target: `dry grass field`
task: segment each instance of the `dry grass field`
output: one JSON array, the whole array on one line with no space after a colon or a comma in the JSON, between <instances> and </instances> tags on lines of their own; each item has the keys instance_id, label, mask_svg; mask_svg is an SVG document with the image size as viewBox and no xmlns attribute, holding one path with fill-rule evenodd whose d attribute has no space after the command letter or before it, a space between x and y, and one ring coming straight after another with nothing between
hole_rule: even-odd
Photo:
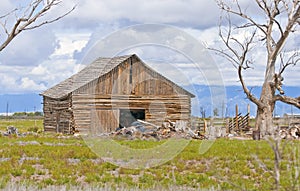
<instances>
[{"instance_id":1,"label":"dry grass field","mask_svg":"<svg viewBox=\"0 0 300 191\"><path fill-rule=\"evenodd\" d=\"M79 137L65 136L58 134L38 133L32 132L23 137L14 136L0 136L0 188L6 190L102 190L217 190L272 190L274 186L273 170L274 166L274 154L268 142L264 141L218 139L213 143L211 148L203 154L199 154L199 148L203 142L199 140L192 140L182 152L171 160L159 166L146 169L127 169L108 163L99 156L91 151L83 139ZM282 160L280 164L281 176L281 190L300 190L299 174L300 160L299 151L300 145L299 141L282 141ZM1 120L0 125L1 131L5 131L7 125L14 125L21 132L37 131L42 128L42 121L26 120L16 121L12 120L8 121ZM145 140L135 140L117 139L118 143L127 147L144 149L161 144L165 141Z\"/></svg>"}]
</instances>

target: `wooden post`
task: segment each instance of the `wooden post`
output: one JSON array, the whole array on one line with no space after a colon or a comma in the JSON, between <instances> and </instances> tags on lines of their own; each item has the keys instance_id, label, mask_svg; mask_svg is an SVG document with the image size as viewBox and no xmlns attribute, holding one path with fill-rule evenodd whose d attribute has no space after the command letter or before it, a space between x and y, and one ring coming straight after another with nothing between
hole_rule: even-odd
<instances>
[{"instance_id":1,"label":"wooden post","mask_svg":"<svg viewBox=\"0 0 300 191\"><path fill-rule=\"evenodd\" d=\"M236 123L236 131L240 130L239 129L239 126L238 119L239 121L238 116L238 106L236 103L236 119L235 117Z\"/></svg>"},{"instance_id":2,"label":"wooden post","mask_svg":"<svg viewBox=\"0 0 300 191\"><path fill-rule=\"evenodd\" d=\"M56 110L56 133L59 133L59 129L60 115L60 111Z\"/></svg>"},{"instance_id":3,"label":"wooden post","mask_svg":"<svg viewBox=\"0 0 300 191\"><path fill-rule=\"evenodd\" d=\"M247 113L250 114L250 104L248 104L247 107Z\"/></svg>"},{"instance_id":4,"label":"wooden post","mask_svg":"<svg viewBox=\"0 0 300 191\"><path fill-rule=\"evenodd\" d=\"M207 125L207 121L204 119L203 118L204 124L204 135L206 133Z\"/></svg>"},{"instance_id":5,"label":"wooden post","mask_svg":"<svg viewBox=\"0 0 300 191\"><path fill-rule=\"evenodd\" d=\"M230 129L229 126L229 120L231 119L227 118L226 121L226 132L227 134L230 133L229 130Z\"/></svg>"},{"instance_id":6,"label":"wooden post","mask_svg":"<svg viewBox=\"0 0 300 191\"><path fill-rule=\"evenodd\" d=\"M250 104L248 104L247 109L248 118L247 125L247 129L250 125Z\"/></svg>"}]
</instances>

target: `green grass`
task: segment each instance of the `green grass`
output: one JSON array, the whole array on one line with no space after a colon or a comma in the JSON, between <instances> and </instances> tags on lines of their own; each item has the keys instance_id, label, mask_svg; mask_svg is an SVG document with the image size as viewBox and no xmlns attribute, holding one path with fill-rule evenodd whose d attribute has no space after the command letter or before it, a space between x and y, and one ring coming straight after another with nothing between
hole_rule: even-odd
<instances>
[{"instance_id":1,"label":"green grass","mask_svg":"<svg viewBox=\"0 0 300 191\"><path fill-rule=\"evenodd\" d=\"M25 137L0 137L0 188L5 188L13 182L17 184L35 186L39 189L54 186L58 187L65 186L70 189L77 185L80 188L85 185L97 188L103 187L115 189L119 188L148 190L159 189L206 189L214 188L220 190L270 190L274 188L274 181L271 173L260 167L260 163L263 163L271 172L274 165L273 160L274 158L273 153L269 145L266 141L254 141L250 140L244 141L237 140L219 139L214 142L209 150L203 154L199 154L199 149L203 143L203 141L192 140L188 145L180 154L164 164L156 167L145 169L130 169L117 166L104 161L101 157L91 151L83 139L70 136L63 138L54 134L47 134L41 133L37 135L28 135ZM299 176L295 181L295 167L299 167L299 151L300 143L297 141L288 143L284 151L281 166L281 185L283 190L299 189ZM116 140L119 144L136 149L144 149L153 148L164 143L166 141L148 141L136 140L132 141L124 140ZM14 121L16 127L27 129L34 123L30 122L25 123ZM8 123L1 121L0 126L5 127ZM254 156L260 160L258 162Z\"/></svg>"},{"instance_id":2,"label":"green grass","mask_svg":"<svg viewBox=\"0 0 300 191\"><path fill-rule=\"evenodd\" d=\"M59 139L55 136L51 137L33 137L17 138L1 137L2 143L0 147L0 157L10 159L0 163L0 175L7 178L2 179L0 185L4 185L16 177L20 182L25 181L43 187L51 185L66 185L87 184L96 185L103 184L108 184L116 186L125 185L129 187L150 188L154 185L161 186L166 188L171 185L181 186L185 186L193 188L204 188L219 187L222 189L237 189L244 188L247 190L262 190L271 189L273 185L273 180L271 174L262 170L254 159L248 154L252 153L256 155L272 170L272 152L268 144L263 141L258 142L252 141L238 141L221 139L216 141L212 146L209 151L201 156L198 152L201 141L191 141L189 145L180 154L170 161L160 166L143 170L122 168L103 161L86 146L83 140L71 138L65 139ZM289 174L287 168L283 165L283 175L282 180L284 186L288 187ZM148 144L152 147L156 142L143 141L137 141L130 144L136 144L137 149L140 142L143 142L139 148L145 148L144 144ZM34 145L28 144L18 145L25 142L31 143L35 140L40 144ZM61 145L48 145L44 143L56 143L59 141ZM74 163L69 159L80 159ZM96 159L99 159L99 164L92 161ZM296 143L297 147L300 143ZM23 160L22 164L19 163Z\"/></svg>"},{"instance_id":3,"label":"green grass","mask_svg":"<svg viewBox=\"0 0 300 191\"><path fill-rule=\"evenodd\" d=\"M41 119L0 119L0 131L5 132L6 132L8 126L13 126L17 128L20 133L24 132L33 131L35 132L40 131L43 129L43 120Z\"/></svg>"}]
</instances>

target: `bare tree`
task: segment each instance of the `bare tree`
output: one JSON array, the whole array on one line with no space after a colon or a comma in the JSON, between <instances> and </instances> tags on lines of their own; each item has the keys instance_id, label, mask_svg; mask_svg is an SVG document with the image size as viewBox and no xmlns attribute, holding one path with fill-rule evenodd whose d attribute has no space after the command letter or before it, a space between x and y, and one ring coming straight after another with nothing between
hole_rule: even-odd
<instances>
[{"instance_id":1,"label":"bare tree","mask_svg":"<svg viewBox=\"0 0 300 191\"><path fill-rule=\"evenodd\" d=\"M243 8L238 0L232 0L230 5L228 1L216 0L218 5L223 12L221 18L221 22L219 26L219 35L224 45L224 48L210 48L229 61L236 67L240 83L248 99L257 105L257 111L255 128L261 132L261 136L268 134L273 134L275 130L272 123L272 116L276 101L280 101L300 108L300 97L296 98L286 96L282 86L283 77L284 73L288 67L296 65L300 60L300 52L296 50L290 51L285 50L286 43L291 34L297 30L300 24L300 0L252 0L252 5L257 6L257 13L254 15L246 11L248 7ZM264 77L261 93L259 98L254 95L248 87L244 78L243 71L253 67L254 60L253 58L254 50L261 45L265 50L266 55ZM233 21L234 19L238 24L234 26ZM240 37L243 33L243 38Z\"/></svg>"},{"instance_id":2,"label":"bare tree","mask_svg":"<svg viewBox=\"0 0 300 191\"><path fill-rule=\"evenodd\" d=\"M216 116L214 117L219 116L219 112L218 108L214 108L213 111L213 116Z\"/></svg>"},{"instance_id":3,"label":"bare tree","mask_svg":"<svg viewBox=\"0 0 300 191\"><path fill-rule=\"evenodd\" d=\"M0 16L0 24L3 30L6 35L5 37L1 37L0 46L0 52L9 44L10 44L13 39L23 31L30 30L52 23L59 20L64 17L71 13L75 8L75 6L61 15L54 18L45 18L50 12L54 7L59 6L62 2L62 0L32 0L27 6L21 7L16 8L7 13Z\"/></svg>"},{"instance_id":4,"label":"bare tree","mask_svg":"<svg viewBox=\"0 0 300 191\"><path fill-rule=\"evenodd\" d=\"M206 112L205 108L201 107L200 106L200 111L202 118L205 118L206 116Z\"/></svg>"}]
</instances>

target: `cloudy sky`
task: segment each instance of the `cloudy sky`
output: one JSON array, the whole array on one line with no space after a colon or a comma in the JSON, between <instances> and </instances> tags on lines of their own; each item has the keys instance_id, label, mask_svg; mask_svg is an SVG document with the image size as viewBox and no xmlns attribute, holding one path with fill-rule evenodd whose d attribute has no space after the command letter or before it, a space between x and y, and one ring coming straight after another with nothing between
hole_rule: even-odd
<instances>
[{"instance_id":1,"label":"cloudy sky","mask_svg":"<svg viewBox=\"0 0 300 191\"><path fill-rule=\"evenodd\" d=\"M213 0L153 0L149 1L139 0L87 0L83 1L65 0L46 17L52 18L62 14L76 5L76 9L70 15L55 23L30 31L23 32L5 49L0 54L0 94L23 93L39 93L77 72L94 59L101 56L110 56L135 53L149 65L181 85L195 84L214 85L239 85L235 69L230 63L205 49L205 46L220 48L221 44L218 35L218 26L220 15L220 11ZM248 86L259 86L264 73L263 66L265 58L262 47L256 47L252 58L255 62L252 69L248 70L245 74ZM0 16L18 7L24 6L29 1L1 0ZM288 75L284 76L286 84L297 87L300 83L298 75L300 71L300 66L287 69ZM250 14L259 15L256 8L251 0L244 0L240 2ZM299 46L299 36L293 35L289 43L290 51ZM2 43L5 33L1 27L0 38ZM243 38L243 34L239 35Z\"/></svg>"}]
</instances>

